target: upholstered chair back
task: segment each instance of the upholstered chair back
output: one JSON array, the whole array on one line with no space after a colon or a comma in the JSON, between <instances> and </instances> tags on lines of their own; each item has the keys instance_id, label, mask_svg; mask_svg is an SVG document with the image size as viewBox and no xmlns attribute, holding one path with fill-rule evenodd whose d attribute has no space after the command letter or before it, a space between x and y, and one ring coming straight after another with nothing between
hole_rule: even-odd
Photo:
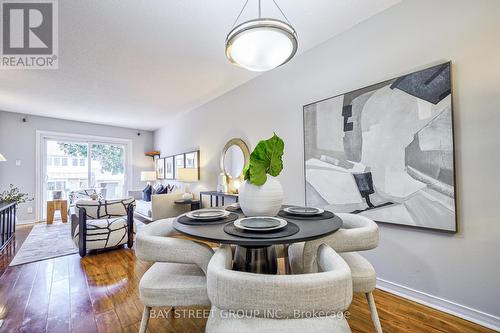
<instances>
[{"instance_id":1,"label":"upholstered chair back","mask_svg":"<svg viewBox=\"0 0 500 333\"><path fill-rule=\"evenodd\" d=\"M339 213L337 214L343 221L343 227L336 232L326 237L311 241L305 242L303 253L303 272L317 272L316 253L319 246L324 243L330 246L338 253L362 251L369 250L377 247L379 242L379 236L378 225L372 220L366 217L357 214Z\"/></svg>"},{"instance_id":2,"label":"upholstered chair back","mask_svg":"<svg viewBox=\"0 0 500 333\"><path fill-rule=\"evenodd\" d=\"M317 256L321 273L292 275L270 275L249 273L231 270L232 257L231 248L227 245L223 245L213 256L208 266L207 285L208 295L212 305L222 310L247 311L257 317L264 316L272 311L279 312L280 318L300 318L315 311L333 315L348 308L352 300L352 281L350 268L340 256L331 248L325 245L318 246Z\"/></svg>"},{"instance_id":3,"label":"upholstered chair back","mask_svg":"<svg viewBox=\"0 0 500 333\"><path fill-rule=\"evenodd\" d=\"M152 262L159 262L195 264L206 274L208 263L214 252L207 244L171 237L177 233L172 225L173 219L169 218L160 220L150 223L140 230L136 237L136 247L135 252L137 257L142 260Z\"/></svg>"},{"instance_id":4,"label":"upholstered chair back","mask_svg":"<svg viewBox=\"0 0 500 333\"><path fill-rule=\"evenodd\" d=\"M115 217L122 216L126 216L129 206L131 205L135 207L136 203L134 198L127 198L129 199L106 200L102 201L86 200L80 200L76 202L76 215L79 216L80 212L80 208L84 208L88 219L102 219Z\"/></svg>"}]
</instances>

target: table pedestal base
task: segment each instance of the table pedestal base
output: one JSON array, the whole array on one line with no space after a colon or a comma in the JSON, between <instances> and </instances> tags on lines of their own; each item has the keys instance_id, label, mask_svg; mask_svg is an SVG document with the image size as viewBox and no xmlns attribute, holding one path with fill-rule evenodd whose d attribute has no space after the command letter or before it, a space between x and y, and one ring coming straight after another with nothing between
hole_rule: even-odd
<instances>
[{"instance_id":1,"label":"table pedestal base","mask_svg":"<svg viewBox=\"0 0 500 333\"><path fill-rule=\"evenodd\" d=\"M236 251L234 256L233 267L234 270L264 274L277 274L278 269L276 252L274 246L262 247L256 247L236 246Z\"/></svg>"}]
</instances>

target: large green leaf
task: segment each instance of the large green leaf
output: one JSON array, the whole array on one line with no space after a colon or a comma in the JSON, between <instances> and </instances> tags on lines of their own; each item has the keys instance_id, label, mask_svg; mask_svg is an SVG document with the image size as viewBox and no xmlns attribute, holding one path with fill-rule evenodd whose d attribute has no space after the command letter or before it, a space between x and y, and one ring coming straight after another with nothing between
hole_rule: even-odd
<instances>
[{"instance_id":1,"label":"large green leaf","mask_svg":"<svg viewBox=\"0 0 500 333\"><path fill-rule=\"evenodd\" d=\"M264 184L267 179L267 174L277 177L283 169L282 157L284 152L284 141L275 134L274 133L273 137L267 140L261 140L250 155L250 163L245 167L244 172L245 179L251 183L259 186Z\"/></svg>"}]
</instances>

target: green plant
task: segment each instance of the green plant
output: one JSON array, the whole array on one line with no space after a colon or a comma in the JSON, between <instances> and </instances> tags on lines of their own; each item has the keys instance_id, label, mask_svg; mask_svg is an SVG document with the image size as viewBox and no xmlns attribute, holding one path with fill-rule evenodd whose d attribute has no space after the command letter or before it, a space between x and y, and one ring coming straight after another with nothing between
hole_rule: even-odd
<instances>
[{"instance_id":1,"label":"green plant","mask_svg":"<svg viewBox=\"0 0 500 333\"><path fill-rule=\"evenodd\" d=\"M267 174L275 177L279 175L283 168L283 163L282 158L284 151L284 141L274 133L270 139L260 141L250 155L250 160L244 169L244 179L257 186L263 185L267 180Z\"/></svg>"},{"instance_id":2,"label":"green plant","mask_svg":"<svg viewBox=\"0 0 500 333\"><path fill-rule=\"evenodd\" d=\"M12 184L10 184L9 189L4 191L0 194L0 202L6 202L8 203L17 202L18 204L23 203L34 200L34 198L29 198L28 194L26 193L21 193L19 189Z\"/></svg>"}]
</instances>

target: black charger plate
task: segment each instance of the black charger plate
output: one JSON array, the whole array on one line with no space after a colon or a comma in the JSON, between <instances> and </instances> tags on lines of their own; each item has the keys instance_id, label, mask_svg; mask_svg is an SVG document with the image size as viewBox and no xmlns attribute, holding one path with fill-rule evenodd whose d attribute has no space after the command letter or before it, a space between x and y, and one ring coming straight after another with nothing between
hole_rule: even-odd
<instances>
[{"instance_id":1,"label":"black charger plate","mask_svg":"<svg viewBox=\"0 0 500 333\"><path fill-rule=\"evenodd\" d=\"M195 220L191 219L184 215L180 216L176 218L177 222L187 225L201 225L220 224L232 222L238 219L239 215L235 213L230 213L229 215L221 219L215 220Z\"/></svg>"},{"instance_id":2,"label":"black charger plate","mask_svg":"<svg viewBox=\"0 0 500 333\"><path fill-rule=\"evenodd\" d=\"M283 210L279 210L278 216L286 219L305 220L312 220L310 221L317 220L321 220L330 219L336 216L335 215L335 214L331 212L326 210L322 213L317 215L308 216L304 216L292 214L288 213Z\"/></svg>"}]
</instances>

